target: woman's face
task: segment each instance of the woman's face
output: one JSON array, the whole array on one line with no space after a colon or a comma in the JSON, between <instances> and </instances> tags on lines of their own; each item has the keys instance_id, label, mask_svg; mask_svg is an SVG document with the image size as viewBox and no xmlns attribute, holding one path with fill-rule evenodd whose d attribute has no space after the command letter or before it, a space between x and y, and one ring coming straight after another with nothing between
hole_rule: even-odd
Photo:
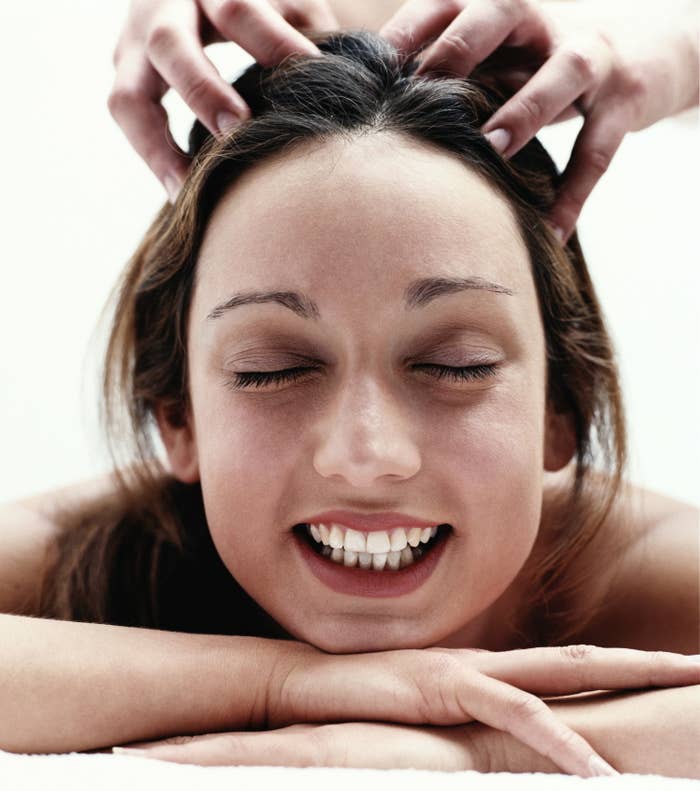
<instances>
[{"instance_id":1,"label":"woman's face","mask_svg":"<svg viewBox=\"0 0 700 791\"><path fill-rule=\"evenodd\" d=\"M236 580L290 635L328 651L345 653L451 644L478 645L493 606L525 563L538 533L546 457L544 336L527 252L507 202L455 157L387 132L305 146L249 171L218 204L203 239L188 322L188 361L192 416L185 429L161 427L173 473L182 480L201 482L207 520L218 553ZM438 565L424 585L405 595L372 597L336 592L314 576L300 552L291 528L320 511L341 508L363 512L398 511L453 528ZM300 292L309 318L272 300L212 311L237 294L257 291ZM267 372L309 366L298 380L236 388L238 373ZM481 377L461 382L439 377L432 366L484 366ZM431 278L459 278L472 287L436 295L436 288L415 283Z\"/></svg>"}]
</instances>

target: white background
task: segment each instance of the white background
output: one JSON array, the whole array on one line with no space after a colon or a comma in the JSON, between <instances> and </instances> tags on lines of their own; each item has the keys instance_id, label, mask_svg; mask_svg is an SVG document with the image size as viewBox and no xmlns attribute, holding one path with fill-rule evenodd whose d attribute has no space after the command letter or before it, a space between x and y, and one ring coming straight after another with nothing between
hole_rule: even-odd
<instances>
[{"instance_id":1,"label":"white background","mask_svg":"<svg viewBox=\"0 0 700 791\"><path fill-rule=\"evenodd\" d=\"M98 317L109 291L165 197L160 185L133 151L105 107L113 76L111 56L127 10L127 0L59 0L29 3L4 0L0 6L0 58L2 187L0 191L2 262L0 293L0 503L102 474L110 465L97 425L98 365L104 350L104 327L97 329ZM585 205L578 230L618 350L629 421L632 481L699 505L698 479L700 394L697 346L700 337L698 315L698 113L697 108L626 137L610 168ZM540 139L563 169L582 120L575 119L540 132ZM235 45L218 45L208 51L229 81L238 73ZM180 141L193 116L170 94L165 103L177 113L175 132Z\"/></svg>"}]
</instances>

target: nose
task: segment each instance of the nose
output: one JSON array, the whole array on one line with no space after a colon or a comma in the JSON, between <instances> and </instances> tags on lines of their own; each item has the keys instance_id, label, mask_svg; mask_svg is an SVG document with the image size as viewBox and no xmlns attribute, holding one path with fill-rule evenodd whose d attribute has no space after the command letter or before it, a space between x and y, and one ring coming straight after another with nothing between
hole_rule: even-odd
<instances>
[{"instance_id":1,"label":"nose","mask_svg":"<svg viewBox=\"0 0 700 791\"><path fill-rule=\"evenodd\" d=\"M374 486L377 480L390 476L398 478L409 478L416 474L420 466L420 455L416 444L412 441L409 421L390 393L385 392L374 383L365 381L347 389L337 403L328 420L321 428L321 440L314 455L314 465L317 472L324 477L341 477L352 486L362 488Z\"/></svg>"}]
</instances>

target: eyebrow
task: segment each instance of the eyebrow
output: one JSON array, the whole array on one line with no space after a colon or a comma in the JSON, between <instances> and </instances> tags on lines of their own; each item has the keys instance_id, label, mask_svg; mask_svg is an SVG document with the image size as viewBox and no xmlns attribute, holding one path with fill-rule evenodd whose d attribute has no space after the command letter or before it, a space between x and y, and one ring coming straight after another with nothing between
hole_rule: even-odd
<instances>
[{"instance_id":1,"label":"eyebrow","mask_svg":"<svg viewBox=\"0 0 700 791\"><path fill-rule=\"evenodd\" d=\"M425 306L437 298L469 290L484 290L513 296L515 292L509 288L476 276L468 277L436 277L422 278L412 281L404 291L404 309L409 310ZM232 309L245 305L271 302L279 304L305 319L320 320L321 313L316 303L304 292L273 290L263 291L258 290L237 293L215 307L207 316L207 320L217 319Z\"/></svg>"}]
</instances>

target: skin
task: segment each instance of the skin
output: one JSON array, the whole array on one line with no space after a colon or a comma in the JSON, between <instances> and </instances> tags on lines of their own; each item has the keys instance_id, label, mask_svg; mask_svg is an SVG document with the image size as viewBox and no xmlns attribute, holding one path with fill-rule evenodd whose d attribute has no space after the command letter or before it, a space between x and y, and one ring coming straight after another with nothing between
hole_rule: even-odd
<instances>
[{"instance_id":1,"label":"skin","mask_svg":"<svg viewBox=\"0 0 700 791\"><path fill-rule=\"evenodd\" d=\"M239 582L291 635L327 651L347 653L442 645L502 648L508 639L501 615L518 595L516 579L538 539L545 471L563 468L573 448L569 429L546 412L544 336L526 250L508 203L457 158L387 132L345 141L312 144L258 166L238 181L216 207L202 244L188 322L188 365L192 411L185 427L173 427L161 411L158 420L173 475L186 482L200 480L212 539L223 561ZM369 599L331 592L310 573L293 542L292 527L314 513L334 507L362 510L397 510L454 527L451 547L434 575L419 590L402 597ZM403 290L411 279L438 275L478 276L513 290L513 295L475 289L445 296L413 311L403 311ZM322 318L308 321L274 303L241 306L214 320L206 318L212 309L235 292L259 288L307 291L319 308ZM294 382L233 391L234 372L279 370L309 363L291 355L301 352L321 367ZM499 365L494 377L452 383L415 364L474 365L485 360ZM440 326L462 327L440 341Z\"/></svg>"}]
</instances>

